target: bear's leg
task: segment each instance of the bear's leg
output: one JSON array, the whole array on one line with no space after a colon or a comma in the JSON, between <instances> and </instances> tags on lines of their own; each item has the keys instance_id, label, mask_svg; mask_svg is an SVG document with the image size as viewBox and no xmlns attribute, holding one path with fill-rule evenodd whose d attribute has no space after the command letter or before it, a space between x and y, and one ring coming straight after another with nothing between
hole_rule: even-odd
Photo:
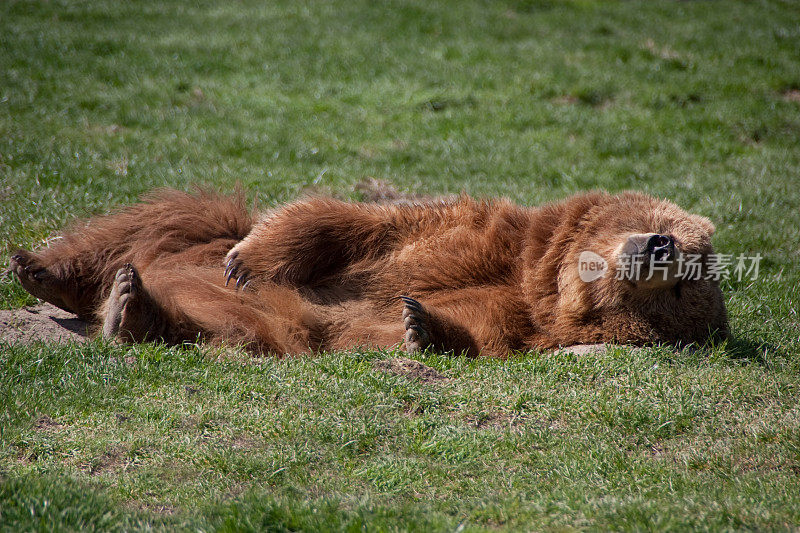
<instances>
[{"instance_id":1,"label":"bear's leg","mask_svg":"<svg viewBox=\"0 0 800 533\"><path fill-rule=\"evenodd\" d=\"M157 262L184 252L190 253L192 264L221 264L225 253L248 233L252 225L250 214L240 196L228 198L202 192L192 195L176 191L162 191L145 198L144 202L126 208L114 214L97 217L82 223L76 223L45 248L34 253L23 250L16 251L8 267L18 276L23 287L33 295L88 320L94 318L96 310L109 294L118 271L125 263L132 263L142 270Z\"/></svg>"},{"instance_id":2,"label":"bear's leg","mask_svg":"<svg viewBox=\"0 0 800 533\"><path fill-rule=\"evenodd\" d=\"M227 255L224 273L227 283L238 288L245 286L249 280L285 283L297 286L316 283L323 279L336 275L356 262L381 257L395 246L400 235L409 230L393 218L392 211L384 206L353 204L325 199L312 199L291 204L266 216L243 240L235 245ZM406 221L406 226L413 227L413 221Z\"/></svg>"},{"instance_id":3,"label":"bear's leg","mask_svg":"<svg viewBox=\"0 0 800 533\"><path fill-rule=\"evenodd\" d=\"M118 271L110 295L98 313L103 325L103 335L126 342L162 341L168 344L177 344L202 340L243 346L256 353L285 354L299 354L315 350L323 343L324 330L312 306L291 288L267 284L260 286L257 292L243 293L224 287L217 267L175 266L168 261L162 265L152 266L140 272L134 266L126 265Z\"/></svg>"}]
</instances>

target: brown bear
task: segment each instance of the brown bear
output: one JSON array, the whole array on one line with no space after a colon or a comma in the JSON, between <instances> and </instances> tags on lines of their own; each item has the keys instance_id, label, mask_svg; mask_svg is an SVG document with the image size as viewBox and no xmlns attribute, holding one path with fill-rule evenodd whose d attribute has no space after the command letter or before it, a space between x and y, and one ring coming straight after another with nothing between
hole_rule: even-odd
<instances>
[{"instance_id":1,"label":"brown bear","mask_svg":"<svg viewBox=\"0 0 800 533\"><path fill-rule=\"evenodd\" d=\"M431 348L438 351L502 357L516 351L592 343L702 343L711 335L727 336L726 312L718 281L702 272L694 277L681 274L681 261L690 255L703 267L713 252L710 240L714 227L708 219L685 212L672 203L632 191L614 195L593 191L539 207L522 207L503 199L479 201L463 196L455 199L401 204L350 203L328 198L305 199L266 212L256 222L240 196L224 197L206 192L191 194L170 190L153 193L141 203L77 225L39 253L18 250L9 266L29 293L96 323L103 335L127 341L191 342L200 339L243 344L255 352L280 354L401 345L410 352ZM637 276L622 275L637 258Z\"/></svg>"}]
</instances>

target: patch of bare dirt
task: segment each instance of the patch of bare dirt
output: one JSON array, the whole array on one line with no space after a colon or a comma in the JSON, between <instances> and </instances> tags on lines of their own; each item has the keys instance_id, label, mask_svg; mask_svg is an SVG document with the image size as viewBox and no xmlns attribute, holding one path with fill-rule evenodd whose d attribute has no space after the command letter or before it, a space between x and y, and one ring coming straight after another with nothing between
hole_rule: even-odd
<instances>
[{"instance_id":1,"label":"patch of bare dirt","mask_svg":"<svg viewBox=\"0 0 800 533\"><path fill-rule=\"evenodd\" d=\"M127 463L126 455L128 450L120 446L114 446L105 451L103 454L92 459L90 463L81 465L81 468L93 476L109 470L119 470L125 467Z\"/></svg>"},{"instance_id":2,"label":"patch of bare dirt","mask_svg":"<svg viewBox=\"0 0 800 533\"><path fill-rule=\"evenodd\" d=\"M204 101L205 101L206 97L204 93L201 88L197 87L196 87L192 90L191 94L193 99L196 103L200 103Z\"/></svg>"},{"instance_id":3,"label":"patch of bare dirt","mask_svg":"<svg viewBox=\"0 0 800 533\"><path fill-rule=\"evenodd\" d=\"M230 447L237 450L252 450L257 449L261 447L261 443L254 438L248 435L240 435L227 442Z\"/></svg>"},{"instance_id":4,"label":"patch of bare dirt","mask_svg":"<svg viewBox=\"0 0 800 533\"><path fill-rule=\"evenodd\" d=\"M114 135L126 132L127 129L119 125L114 123L110 124L96 124L90 125L86 122L86 127L90 132L108 135Z\"/></svg>"},{"instance_id":5,"label":"patch of bare dirt","mask_svg":"<svg viewBox=\"0 0 800 533\"><path fill-rule=\"evenodd\" d=\"M374 365L376 369L396 375L402 376L408 379L417 380L426 383L442 383L450 380L434 369L418 361L406 358L395 358L391 359L378 361Z\"/></svg>"},{"instance_id":6,"label":"patch of bare dirt","mask_svg":"<svg viewBox=\"0 0 800 533\"><path fill-rule=\"evenodd\" d=\"M783 99L787 101L800 103L800 89L788 89L782 93Z\"/></svg>"},{"instance_id":7,"label":"patch of bare dirt","mask_svg":"<svg viewBox=\"0 0 800 533\"><path fill-rule=\"evenodd\" d=\"M583 345L574 345L558 349L557 351L577 355L587 355L604 352L607 350L610 345L606 344L587 344Z\"/></svg>"},{"instance_id":8,"label":"patch of bare dirt","mask_svg":"<svg viewBox=\"0 0 800 533\"><path fill-rule=\"evenodd\" d=\"M649 51L653 56L658 57L663 60L680 60L682 55L666 46L661 46L656 44L654 40L648 38L643 44L643 48Z\"/></svg>"},{"instance_id":9,"label":"patch of bare dirt","mask_svg":"<svg viewBox=\"0 0 800 533\"><path fill-rule=\"evenodd\" d=\"M180 419L178 426L182 429L186 429L190 430L197 429L201 424L202 420L200 416L196 415L188 415Z\"/></svg>"},{"instance_id":10,"label":"patch of bare dirt","mask_svg":"<svg viewBox=\"0 0 800 533\"><path fill-rule=\"evenodd\" d=\"M62 428L65 426L54 421L50 416L44 415L38 418L33 426L38 430L46 431L57 430Z\"/></svg>"},{"instance_id":11,"label":"patch of bare dirt","mask_svg":"<svg viewBox=\"0 0 800 533\"><path fill-rule=\"evenodd\" d=\"M358 182L354 187L354 191L360 194L364 201L370 202L387 203L394 203L411 202L428 198L424 195L414 193L402 192L392 184L384 180L369 177Z\"/></svg>"},{"instance_id":12,"label":"patch of bare dirt","mask_svg":"<svg viewBox=\"0 0 800 533\"><path fill-rule=\"evenodd\" d=\"M47 303L36 306L12 310L0 310L0 340L12 343L29 343L35 341L66 342L72 341L83 342L88 339L89 324L77 318L72 314Z\"/></svg>"},{"instance_id":13,"label":"patch of bare dirt","mask_svg":"<svg viewBox=\"0 0 800 533\"><path fill-rule=\"evenodd\" d=\"M552 99L552 102L559 105L574 105L580 102L580 100L578 97L571 95L562 95Z\"/></svg>"},{"instance_id":14,"label":"patch of bare dirt","mask_svg":"<svg viewBox=\"0 0 800 533\"><path fill-rule=\"evenodd\" d=\"M369 177L361 180L353 186L351 192L356 194L363 202L390 203L401 204L440 198L426 195L401 191L393 184L384 180ZM327 196L344 200L349 199L349 195L336 191L325 185L320 184L315 182L306 186L301 190L302 194L313 197L320 196Z\"/></svg>"}]
</instances>

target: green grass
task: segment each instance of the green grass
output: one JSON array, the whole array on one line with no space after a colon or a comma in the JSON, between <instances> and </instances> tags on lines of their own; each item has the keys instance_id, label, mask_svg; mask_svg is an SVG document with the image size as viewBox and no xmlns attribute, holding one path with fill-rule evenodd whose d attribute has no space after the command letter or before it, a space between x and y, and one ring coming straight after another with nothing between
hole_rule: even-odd
<instances>
[{"instance_id":1,"label":"green grass","mask_svg":"<svg viewBox=\"0 0 800 533\"><path fill-rule=\"evenodd\" d=\"M465 192L535 204L592 188L645 190L714 220L718 252L763 255L759 279L723 282L735 341L697 353L617 349L596 355L526 354L506 361L420 356L448 379L428 384L377 370L374 362L398 354L351 352L287 361L222 358L211 348L115 347L98 341L85 345L0 346L0 530L335 530L796 529L800 523L800 118L800 11L796 2L547 1L443 2L243 2L0 2L0 265L17 246L35 247L73 218L101 213L159 185L189 189L197 182L230 191L238 181L264 207L294 198L309 187L355 198L354 184L369 176L391 181L403 190L432 194ZM8 276L0 284L0 306L10 309L35 302Z\"/></svg>"}]
</instances>

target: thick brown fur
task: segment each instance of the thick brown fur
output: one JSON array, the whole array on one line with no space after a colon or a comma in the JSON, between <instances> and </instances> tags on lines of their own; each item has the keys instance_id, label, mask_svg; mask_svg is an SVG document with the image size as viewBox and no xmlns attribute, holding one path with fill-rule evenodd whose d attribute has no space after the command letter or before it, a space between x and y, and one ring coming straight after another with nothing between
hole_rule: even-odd
<instances>
[{"instance_id":1,"label":"thick brown fur","mask_svg":"<svg viewBox=\"0 0 800 533\"><path fill-rule=\"evenodd\" d=\"M29 292L64 309L92 319L119 338L128 341L162 340L171 343L203 339L245 344L254 351L285 354L363 347L389 347L404 343L408 350L430 349L503 357L512 351L586 343L617 342L638 344L703 342L711 333L727 334L727 319L719 284L712 280L682 280L656 286L613 277L621 249L632 235L664 234L673 237L677 253L709 255L713 225L705 218L689 214L669 202L638 193L609 194L592 192L538 208L521 207L505 200L477 201L469 198L404 205L350 203L324 198L298 201L266 213L256 223L240 197L161 191L118 213L76 225L38 254L21 250L11 259L11 267ZM578 255L588 249L608 260L610 270L603 278L587 283L578 278Z\"/></svg>"}]
</instances>

